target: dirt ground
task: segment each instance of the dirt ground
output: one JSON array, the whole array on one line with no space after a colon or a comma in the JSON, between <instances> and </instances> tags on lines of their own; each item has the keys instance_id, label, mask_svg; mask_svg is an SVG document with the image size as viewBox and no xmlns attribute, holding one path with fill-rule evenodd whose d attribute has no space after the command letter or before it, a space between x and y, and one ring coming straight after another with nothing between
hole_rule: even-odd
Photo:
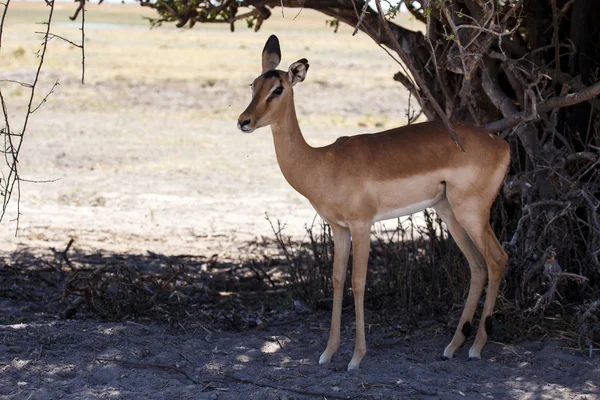
<instances>
[{"instance_id":1,"label":"dirt ground","mask_svg":"<svg viewBox=\"0 0 600 400\"><path fill-rule=\"evenodd\" d=\"M80 52L63 42L53 41L40 88L39 100L58 78L60 85L32 118L20 163L23 178L47 183L22 183L20 229L15 237L16 202L0 228L0 280L0 399L17 399L309 399L347 398L352 399L472 398L505 399L600 399L600 359L596 353L591 357L564 341L528 337L513 343L492 342L485 347L482 361L467 362L467 346L450 362L439 359L453 332L453 325L435 321L418 321L418 327L408 329L400 316L392 324L380 322L379 310L366 308L368 351L359 371L345 371L353 350L353 308L345 309L341 349L328 367L316 363L328 340L329 310L310 312L300 303L288 303L258 292L252 323L226 325L233 304L250 307L242 300L221 302L232 294L224 289L206 317L196 306L205 300L190 300L190 315L185 319L132 317L112 322L82 311L67 319L59 317L71 302L59 301L63 288L55 275L64 273L52 260L73 239L70 252L84 257L137 257L137 265L150 264L155 257L196 257L198 269L210 273L211 260L220 259L230 280L239 281L237 265L250 260L276 256L271 228L264 215L285 222L287 234L299 240L316 215L307 202L287 185L277 168L270 132L263 130L246 136L236 130L235 121L250 99L248 85L259 72L260 51L268 35L275 32L281 40L284 65L306 56L311 66L307 79L295 92L299 119L310 144L326 144L341 135L384 129L404 123L408 99L391 79L398 67L365 36L350 37L351 29L342 26L335 36L321 15L304 11L293 21L296 10L287 11L283 19L277 11L258 34L239 26L234 35L224 26L197 26L190 31L166 27L150 31L140 16L152 13L132 5L89 5L86 51L86 85L80 85ZM31 80L39 42L35 23L43 18L44 5L11 2L0 53L0 79ZM27 91L18 85L1 82L14 126L20 124ZM55 32L77 41L79 24L67 20L74 7L70 2L57 5ZM45 279L19 266L24 254L44 255L35 268L51 268ZM419 28L407 18L405 24Z\"/></svg>"}]
</instances>

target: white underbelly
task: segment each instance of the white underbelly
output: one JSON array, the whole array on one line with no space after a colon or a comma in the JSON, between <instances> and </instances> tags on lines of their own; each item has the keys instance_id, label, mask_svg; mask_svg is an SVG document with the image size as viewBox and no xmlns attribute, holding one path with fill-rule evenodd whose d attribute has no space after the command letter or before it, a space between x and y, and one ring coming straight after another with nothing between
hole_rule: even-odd
<instances>
[{"instance_id":1,"label":"white underbelly","mask_svg":"<svg viewBox=\"0 0 600 400\"><path fill-rule=\"evenodd\" d=\"M379 213L373 218L373 222L385 220L389 219L393 219L413 214L424 210L435 205L440 202L443 198L446 193L442 192L435 197L435 198L427 200L412 204L402 207L389 210Z\"/></svg>"}]
</instances>

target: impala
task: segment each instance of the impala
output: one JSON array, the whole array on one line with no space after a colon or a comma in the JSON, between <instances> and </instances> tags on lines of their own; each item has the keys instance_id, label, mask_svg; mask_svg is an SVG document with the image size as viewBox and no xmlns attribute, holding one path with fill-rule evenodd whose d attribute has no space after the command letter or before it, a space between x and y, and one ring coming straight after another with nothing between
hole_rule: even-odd
<instances>
[{"instance_id":1,"label":"impala","mask_svg":"<svg viewBox=\"0 0 600 400\"><path fill-rule=\"evenodd\" d=\"M330 225L334 241L333 282L334 295L330 333L327 345L319 360L320 364L328 363L339 347L343 290L351 244L353 249L352 290L355 302L356 324L356 339L354 353L347 369L357 369L366 352L363 304L372 222L416 213L432 206L441 218L468 261L471 274L469 293L456 332L442 355L449 360L469 336L476 307L487 280L487 293L477 334L469 353L469 359L478 359L492 327L492 314L500 282L508 258L489 225L490 208L501 186L510 162L509 146L505 141L475 125L461 122L452 122L464 151L459 149L441 122L434 121L397 128L378 133L339 138L329 146L314 148L307 144L300 130L295 111L293 86L305 79L309 64L305 58L292 63L287 71L276 70L281 58L278 38L272 34L262 51L262 73L252 83L252 101L238 119L238 129L249 133L260 127L271 126L278 164L287 182L309 200L320 216Z\"/></svg>"}]
</instances>

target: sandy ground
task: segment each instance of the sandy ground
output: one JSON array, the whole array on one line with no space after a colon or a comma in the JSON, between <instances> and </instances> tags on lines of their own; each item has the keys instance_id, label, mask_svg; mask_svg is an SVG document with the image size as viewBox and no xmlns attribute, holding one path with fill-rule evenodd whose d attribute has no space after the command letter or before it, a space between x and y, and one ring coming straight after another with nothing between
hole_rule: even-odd
<instances>
[{"instance_id":1,"label":"sandy ground","mask_svg":"<svg viewBox=\"0 0 600 400\"><path fill-rule=\"evenodd\" d=\"M15 237L15 203L0 227L4 277L21 251L44 253L51 247L61 249L74 238L73 250L90 253L146 254L244 257L250 242L273 236L264 215L286 222L288 234L300 239L315 215L306 201L290 189L277 168L270 132L265 129L246 136L236 130L235 121L250 99L248 85L259 72L260 51L268 35L275 32L281 40L284 64L305 56L312 63L308 78L296 91L299 120L311 145L326 144L340 135L379 130L402 124L408 102L401 89L390 80L398 66L364 36L350 37L350 28L343 28L334 36L322 16L305 11L293 23L288 12L283 20L277 12L258 34L247 30L240 24L234 35L224 26L198 26L192 30L149 29L139 16L149 12L133 6L89 5L85 86L80 85L80 52L54 40L40 87L41 97L58 78L60 85L31 121L20 164L23 178L56 182L22 184L20 228ZM61 305L50 301L61 292L49 290L34 302L18 294L22 288L14 283L0 291L0 398L15 399L177 399L414 398L600 399L600 359L566 348L566 342L528 340L513 344L492 343L485 348L483 361L466 362L466 347L455 360L443 362L438 357L452 335L452 326L425 320L412 333L373 323L368 324L369 351L358 372L345 372L353 347L352 310L345 310L342 348L331 366L317 366L318 357L327 342L328 311L309 313L302 309L287 311L283 323L237 332L203 320L182 326L158 320L133 319L123 322L106 322L85 316L71 320L57 319ZM39 39L34 33L44 7L11 2L0 55L0 79L31 80ZM0 83L16 127L28 94L22 87ZM58 8L56 31L76 41L78 24L67 22L73 6L66 2Z\"/></svg>"},{"instance_id":2,"label":"sandy ground","mask_svg":"<svg viewBox=\"0 0 600 400\"><path fill-rule=\"evenodd\" d=\"M235 242L272 234L264 213L287 223L289 235L301 235L316 215L306 200L289 188L277 167L270 131L266 128L249 135L238 132L235 121L250 101L249 83L260 73L260 52L270 32L280 35L284 67L304 56L312 63L308 79L296 89L297 109L308 140L313 145L327 144L339 136L403 124L407 102L403 91L389 82L398 67L364 35L348 40L349 27L333 35L322 16L303 12L293 24L277 15L268 30L255 33L240 26L234 35L221 26L200 26L190 31L166 27L150 31L134 10L147 10L125 7L134 25L101 23L105 10L119 10L118 5L102 6L88 11L86 70L86 85L80 85L80 52L64 43L53 41L39 93L44 94L57 79L60 85L32 120L21 160L23 177L30 180L59 180L48 184L23 184L19 235L11 239L16 224L6 220L0 228L7 239L0 245L9 251L21 244L27 246L63 245L72 237L77 248L143 252L149 250L171 254L212 250L227 250L231 239ZM37 49L36 35L26 36L32 27L25 11L15 8L13 19L18 22L5 28L2 63L5 79L31 80L34 57L29 56ZM78 24L65 22L58 13L56 32L75 41L78 37ZM16 85L5 85L11 104L25 104L25 91ZM13 119L19 121L22 115L12 106ZM61 4L63 14L71 9Z\"/></svg>"}]
</instances>

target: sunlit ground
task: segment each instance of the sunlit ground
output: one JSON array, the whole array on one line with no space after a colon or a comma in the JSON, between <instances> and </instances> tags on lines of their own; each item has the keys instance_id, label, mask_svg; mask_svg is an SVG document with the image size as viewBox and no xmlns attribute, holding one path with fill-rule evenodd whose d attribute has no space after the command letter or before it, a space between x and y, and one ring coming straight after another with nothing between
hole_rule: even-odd
<instances>
[{"instance_id":1,"label":"sunlit ground","mask_svg":"<svg viewBox=\"0 0 600 400\"><path fill-rule=\"evenodd\" d=\"M324 145L342 135L381 130L406 123L407 92L391 78L400 67L363 33L351 37L352 27L343 26L334 34L324 15L308 10L284 10L285 18L277 10L257 34L240 22L232 34L226 24L198 25L192 29L177 29L170 25L151 30L145 17L154 17L153 11L134 5L88 4L85 31L85 84L81 85L81 50L57 38L50 41L34 104L38 104L55 82L59 83L44 105L32 116L20 160L20 175L27 180L58 180L50 183L22 183L20 233L14 239L16 200L0 228L7 238L0 246L10 251L20 244L30 246L64 245L71 236L76 239L75 246L122 250L199 251L208 239L221 246L219 237L243 239L272 234L264 212L287 223L287 233L300 236L316 215L306 200L292 190L284 180L276 163L270 131L264 128L248 136L236 130L237 117L250 101L249 85L260 72L260 53L269 34L276 33L282 45L282 68L305 56L311 64L306 81L296 87L295 97L300 123L310 145ZM32 82L37 64L43 26L48 10L43 4L10 2L0 53L0 79ZM4 81L0 86L7 102L13 131L19 131L29 94L28 88ZM80 21L70 22L75 4L57 2L51 32L77 43L81 41ZM404 23L417 28L416 22L403 14Z\"/></svg>"}]
</instances>

